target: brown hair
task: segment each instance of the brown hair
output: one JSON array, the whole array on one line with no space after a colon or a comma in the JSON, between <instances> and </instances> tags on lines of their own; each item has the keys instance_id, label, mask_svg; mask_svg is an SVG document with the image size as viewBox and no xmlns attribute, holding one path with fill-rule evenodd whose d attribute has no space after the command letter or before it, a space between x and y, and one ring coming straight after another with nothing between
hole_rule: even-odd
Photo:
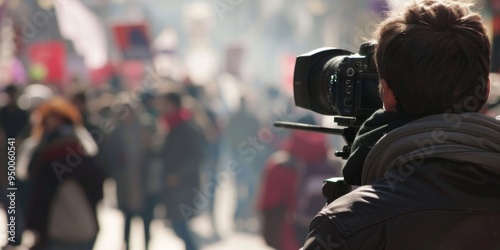
<instances>
[{"instance_id":1,"label":"brown hair","mask_svg":"<svg viewBox=\"0 0 500 250\"><path fill-rule=\"evenodd\" d=\"M78 109L77 110L76 106L64 98L60 97L54 97L39 105L34 112L37 117L36 123L35 123L33 128L32 135L36 138L40 138L46 130L44 123L45 118L50 115L54 114L60 116L66 123L71 124L76 126L82 124L82 119Z\"/></svg>"},{"instance_id":2,"label":"brown hair","mask_svg":"<svg viewBox=\"0 0 500 250\"><path fill-rule=\"evenodd\" d=\"M411 114L432 114L448 112L477 112L487 100L491 47L480 16L469 9L470 5L453 1L425 0L419 3L414 3L400 11L391 12L389 17L379 25L374 35L378 43L375 52L375 58L380 78L385 80L394 93L398 102L399 107Z\"/></svg>"}]
</instances>

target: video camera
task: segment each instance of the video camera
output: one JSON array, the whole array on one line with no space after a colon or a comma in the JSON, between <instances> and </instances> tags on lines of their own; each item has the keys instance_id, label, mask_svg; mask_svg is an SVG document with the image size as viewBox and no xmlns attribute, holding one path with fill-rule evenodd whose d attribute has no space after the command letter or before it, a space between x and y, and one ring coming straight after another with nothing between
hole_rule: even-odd
<instances>
[{"instance_id":1,"label":"video camera","mask_svg":"<svg viewBox=\"0 0 500 250\"><path fill-rule=\"evenodd\" d=\"M360 126L369 116L382 107L382 103L378 92L379 78L374 59L374 53L375 43L365 43L361 45L358 53L353 53L346 50L333 48L320 48L304 54L297 57L294 73L294 99L297 106L325 115L337 115L333 120L339 125L346 128L338 129L321 127L310 125L286 122L276 122L274 126L342 135L347 144L343 147L342 151L337 151L336 156L346 159L350 156L350 150L356 134ZM323 193L329 203L349 190L350 186L344 183L342 178L332 178L324 181Z\"/></svg>"},{"instance_id":2,"label":"video camera","mask_svg":"<svg viewBox=\"0 0 500 250\"><path fill-rule=\"evenodd\" d=\"M373 55L375 43L366 43L361 45L359 52L355 54L345 50L330 48L320 48L299 56L296 61L294 75L294 97L296 106L302 107L321 114L328 115L339 115L343 116L354 117L358 120L364 120L382 106L378 91L378 87L379 79Z\"/></svg>"},{"instance_id":3,"label":"video camera","mask_svg":"<svg viewBox=\"0 0 500 250\"><path fill-rule=\"evenodd\" d=\"M294 99L297 106L325 115L338 115L333 119L337 124L347 128L341 129L335 129L288 122L276 122L274 126L305 130L342 135L347 144L342 151L336 153L337 156L347 159L350 153L350 147L360 126L369 116L382 107L382 103L378 91L379 78L374 59L374 53L375 43L365 43L360 46L359 52L355 54L346 50L331 48L320 48L297 57L294 73Z\"/></svg>"}]
</instances>

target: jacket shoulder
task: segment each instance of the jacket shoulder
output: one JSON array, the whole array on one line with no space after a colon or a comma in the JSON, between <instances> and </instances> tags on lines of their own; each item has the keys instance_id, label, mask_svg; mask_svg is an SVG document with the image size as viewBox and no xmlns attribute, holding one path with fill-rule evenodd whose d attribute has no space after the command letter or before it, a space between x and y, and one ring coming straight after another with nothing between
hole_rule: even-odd
<instances>
[{"instance_id":1,"label":"jacket shoulder","mask_svg":"<svg viewBox=\"0 0 500 250\"><path fill-rule=\"evenodd\" d=\"M339 225L339 218L332 217L325 213L319 213L313 220L310 225L310 231L302 250L318 250L329 249L336 250L359 249L368 249L375 250L380 249L385 249L386 246L385 241L385 227L383 223L378 223L361 228L357 231L347 235L344 230Z\"/></svg>"},{"instance_id":2,"label":"jacket shoulder","mask_svg":"<svg viewBox=\"0 0 500 250\"><path fill-rule=\"evenodd\" d=\"M449 190L445 192L441 192L432 185L415 185L420 183L409 178L405 183L394 190L378 181L371 185L363 186L341 197L323 208L315 220L323 220L322 224L327 224L329 229L321 228L329 232L316 233L318 236L310 235L308 240L317 241L319 236L324 242L328 237L345 240L348 249L455 249L454 244L462 244L470 241L477 245L482 245L481 249L497 249L500 245L500 240L494 238L500 231L490 225L500 223L500 202L492 200L487 194L483 197L471 196L457 190ZM311 223L311 233L318 227L317 223Z\"/></svg>"},{"instance_id":3,"label":"jacket shoulder","mask_svg":"<svg viewBox=\"0 0 500 250\"><path fill-rule=\"evenodd\" d=\"M310 231L303 248L300 250L314 250L331 249L340 250L347 249L351 249L347 241L340 233L336 227L332 224L330 219L325 216L320 214L314 218L310 225Z\"/></svg>"}]
</instances>

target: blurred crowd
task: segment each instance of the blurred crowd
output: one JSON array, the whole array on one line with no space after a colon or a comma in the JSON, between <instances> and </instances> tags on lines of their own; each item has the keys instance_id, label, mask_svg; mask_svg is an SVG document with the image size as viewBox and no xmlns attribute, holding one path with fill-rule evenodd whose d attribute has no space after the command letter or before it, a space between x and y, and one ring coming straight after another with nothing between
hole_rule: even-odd
<instances>
[{"instance_id":1,"label":"blurred crowd","mask_svg":"<svg viewBox=\"0 0 500 250\"><path fill-rule=\"evenodd\" d=\"M270 247L279 248L285 238L293 249L304 239L307 223L322 205L321 179L339 174L340 162L331 159L329 139L323 135L305 135L273 127L273 122L280 120L320 123L320 118L292 107L291 78L296 50L304 51L322 44L321 31L310 28L316 23L326 22L328 18L316 5L308 5L308 11L299 15L304 3L295 0L294 8L281 8L285 2L270 4L264 1L187 1L96 1L74 0L23 1L14 0L0 2L0 67L3 73L0 82L0 142L16 137L16 239L8 247L32 245L31 249L93 249L103 221L98 220L102 206L115 208L122 212L125 225L115 224L116 230L123 230L122 249L131 249L131 233L137 231L132 220L142 218L146 250L150 248L152 220L162 220L183 242L186 249L200 249L201 243L223 240L219 228L216 207L232 205L220 202L220 194L227 189L234 189L233 230L261 237ZM208 216L213 234L209 239L202 240L192 230L190 221L200 216ZM0 161L1 204L6 208L7 166L5 161ZM6 143L0 143L1 155L7 155ZM25 231L36 236L34 242L27 241ZM346 9L366 4L346 4ZM329 31L325 36L337 36Z\"/></svg>"},{"instance_id":2,"label":"blurred crowd","mask_svg":"<svg viewBox=\"0 0 500 250\"><path fill-rule=\"evenodd\" d=\"M23 230L31 230L36 236L36 242L32 249L91 249L98 233L97 206L103 198L103 184L107 178L116 182L117 208L122 211L125 221L123 247L129 244L132 217L139 217L143 219L146 247L150 239L150 224L153 219L164 219L185 244L186 249L199 249L197 238L189 227L189 220L201 214L209 214L214 228L213 240L218 240L214 209L217 190L227 178L232 178L236 192L236 207L234 212L235 230L262 235L270 246L279 246L281 241L292 244L292 248L298 247L298 242L306 236L307 224L324 202L321 193L321 179L339 175L340 162L330 159L327 136L317 133L277 130L269 126L270 117L260 120L255 111L256 103L285 98L276 89L261 97L268 100L250 100L242 96L238 109L224 116L209 107L210 97L203 88L193 86L187 81L148 93L101 91L81 89L65 93L40 84L32 84L25 87L10 85L4 89L2 98L7 103L0 110L0 134L3 142L8 138L16 138L17 154L16 174L18 190L16 213L17 244L22 244ZM308 114L295 115L300 123L316 124L315 118ZM6 190L6 162L2 160L2 193ZM155 208L159 203L166 207L166 215L155 214ZM28 110L19 108L20 96L30 103ZM2 203L7 205L6 195L2 194ZM2 154L6 154L6 147L2 145Z\"/></svg>"}]
</instances>

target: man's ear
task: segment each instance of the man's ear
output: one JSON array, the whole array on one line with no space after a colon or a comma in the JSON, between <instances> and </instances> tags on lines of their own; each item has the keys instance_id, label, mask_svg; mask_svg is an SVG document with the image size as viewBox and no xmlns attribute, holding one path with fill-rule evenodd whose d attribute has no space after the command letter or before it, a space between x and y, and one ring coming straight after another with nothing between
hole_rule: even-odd
<instances>
[{"instance_id":1,"label":"man's ear","mask_svg":"<svg viewBox=\"0 0 500 250\"><path fill-rule=\"evenodd\" d=\"M387 82L383 79L381 79L380 82L381 89L380 91L380 95L383 103L383 107L385 111L390 112L394 112L396 111L397 103L393 90L388 86Z\"/></svg>"}]
</instances>

